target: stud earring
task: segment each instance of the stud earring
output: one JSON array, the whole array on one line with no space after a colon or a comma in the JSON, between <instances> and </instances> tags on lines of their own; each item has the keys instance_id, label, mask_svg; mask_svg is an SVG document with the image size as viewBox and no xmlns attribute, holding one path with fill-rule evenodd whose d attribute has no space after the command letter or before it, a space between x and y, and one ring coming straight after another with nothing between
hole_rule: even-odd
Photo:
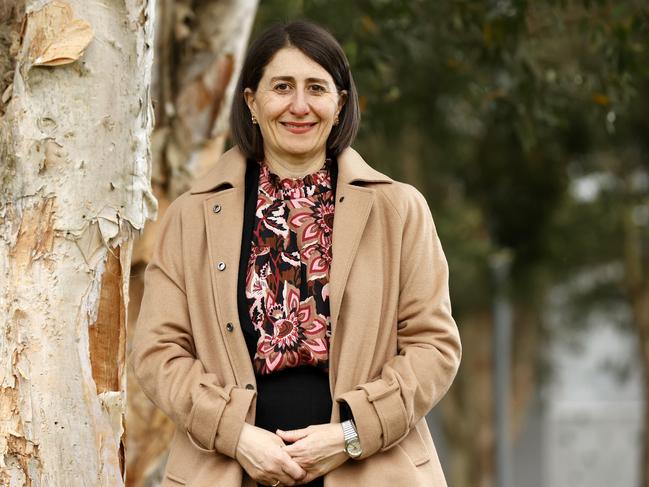
<instances>
[{"instance_id":1,"label":"stud earring","mask_svg":"<svg viewBox=\"0 0 649 487\"><path fill-rule=\"evenodd\" d=\"M252 115L251 116L251 120L253 125L254 125L258 124L258 120L256 118L254 114Z\"/></svg>"}]
</instances>

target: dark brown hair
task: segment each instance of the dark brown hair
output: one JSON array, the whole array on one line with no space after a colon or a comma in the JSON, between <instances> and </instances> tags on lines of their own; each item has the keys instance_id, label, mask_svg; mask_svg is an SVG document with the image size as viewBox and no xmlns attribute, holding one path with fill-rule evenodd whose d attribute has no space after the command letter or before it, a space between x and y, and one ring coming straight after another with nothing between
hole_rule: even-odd
<instances>
[{"instance_id":1,"label":"dark brown hair","mask_svg":"<svg viewBox=\"0 0 649 487\"><path fill-rule=\"evenodd\" d=\"M267 29L253 41L247 53L236 89L231 110L230 120L233 143L238 146L245 156L257 160L262 160L264 156L263 140L259 127L252 124L250 111L245 101L244 91L247 87L256 92L265 68L277 52L284 47L295 47L321 66L331 75L338 91L347 90L347 99L339 115L339 124L333 127L326 144L327 154L334 157L351 144L356 135L360 121L360 114L357 91L353 80L348 61L340 45L328 31L308 21L292 21L294 22L276 24Z\"/></svg>"}]
</instances>

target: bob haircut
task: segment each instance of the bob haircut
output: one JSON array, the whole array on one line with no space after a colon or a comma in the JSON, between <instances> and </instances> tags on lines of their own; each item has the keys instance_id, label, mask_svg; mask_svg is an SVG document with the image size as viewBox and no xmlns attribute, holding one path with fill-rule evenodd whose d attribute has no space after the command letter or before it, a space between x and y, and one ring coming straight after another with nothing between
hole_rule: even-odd
<instances>
[{"instance_id":1,"label":"bob haircut","mask_svg":"<svg viewBox=\"0 0 649 487\"><path fill-rule=\"evenodd\" d=\"M263 137L258 126L252 124L250 111L245 101L244 90L249 87L255 93L266 66L280 49L287 47L295 47L325 69L331 76L338 91L347 90L347 98L339 115L339 125L333 126L326 144L327 156L336 157L351 144L357 133L360 121L360 112L357 91L353 80L348 61L340 45L328 31L310 22L304 21L294 21L289 23L278 23L267 29L254 40L247 53L237 85L233 101L230 119L233 143L238 146L247 158L261 161L264 157Z\"/></svg>"}]
</instances>

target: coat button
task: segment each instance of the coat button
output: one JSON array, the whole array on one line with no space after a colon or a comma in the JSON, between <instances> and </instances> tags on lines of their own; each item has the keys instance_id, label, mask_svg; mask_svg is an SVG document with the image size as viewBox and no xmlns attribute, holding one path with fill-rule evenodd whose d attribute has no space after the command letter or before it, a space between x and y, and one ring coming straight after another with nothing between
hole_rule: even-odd
<instances>
[{"instance_id":1,"label":"coat button","mask_svg":"<svg viewBox=\"0 0 649 487\"><path fill-rule=\"evenodd\" d=\"M229 321L226 325L226 329L228 332L232 332L234 329L234 325L230 322Z\"/></svg>"},{"instance_id":2,"label":"coat button","mask_svg":"<svg viewBox=\"0 0 649 487\"><path fill-rule=\"evenodd\" d=\"M223 262L219 262L217 265L218 270L221 271L225 270L226 266L227 265Z\"/></svg>"},{"instance_id":3,"label":"coat button","mask_svg":"<svg viewBox=\"0 0 649 487\"><path fill-rule=\"evenodd\" d=\"M221 206L217 204L213 206L213 212L215 213L219 213L221 210Z\"/></svg>"},{"instance_id":4,"label":"coat button","mask_svg":"<svg viewBox=\"0 0 649 487\"><path fill-rule=\"evenodd\" d=\"M251 384L246 384L245 388L248 390L253 390L255 389L253 385Z\"/></svg>"}]
</instances>

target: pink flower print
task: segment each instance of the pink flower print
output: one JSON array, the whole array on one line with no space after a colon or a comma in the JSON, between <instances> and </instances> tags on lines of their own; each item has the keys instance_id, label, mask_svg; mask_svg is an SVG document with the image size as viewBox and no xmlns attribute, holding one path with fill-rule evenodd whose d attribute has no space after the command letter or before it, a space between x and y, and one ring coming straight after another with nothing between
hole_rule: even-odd
<instances>
[{"instance_id":1,"label":"pink flower print","mask_svg":"<svg viewBox=\"0 0 649 487\"><path fill-rule=\"evenodd\" d=\"M296 365L300 363L315 365L319 362L325 362L328 357L328 347L326 338L327 326L327 320L316 312L314 297L309 297L306 301L300 302L298 289L287 283L283 293L283 303L275 303L270 295L267 304L267 315L274 327L261 335L257 345L257 353L255 359L255 366L263 373L268 373Z\"/></svg>"},{"instance_id":2,"label":"pink flower print","mask_svg":"<svg viewBox=\"0 0 649 487\"><path fill-rule=\"evenodd\" d=\"M331 253L324 249L319 245L313 245L304 249L302 256L302 261L306 264L307 270L307 279L310 281L324 278L327 276L331 263ZM330 245L325 248L329 249Z\"/></svg>"}]
</instances>

